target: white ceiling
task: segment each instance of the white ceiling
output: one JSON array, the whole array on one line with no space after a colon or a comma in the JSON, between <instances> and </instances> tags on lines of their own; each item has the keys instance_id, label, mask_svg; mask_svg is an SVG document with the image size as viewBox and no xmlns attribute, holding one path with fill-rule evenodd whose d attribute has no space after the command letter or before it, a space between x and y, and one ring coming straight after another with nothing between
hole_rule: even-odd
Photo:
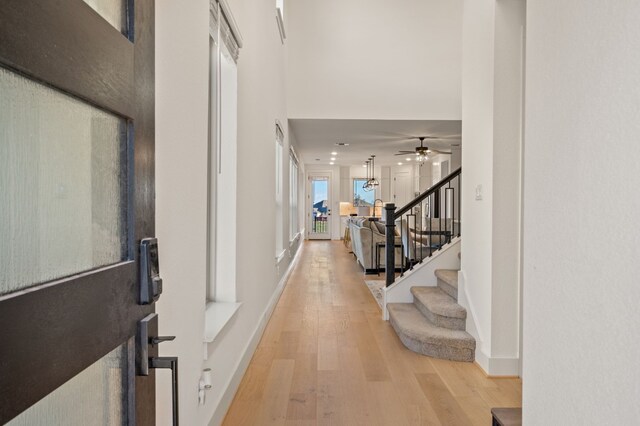
<instances>
[{"instance_id":1,"label":"white ceiling","mask_svg":"<svg viewBox=\"0 0 640 426\"><path fill-rule=\"evenodd\" d=\"M393 156L399 150L411 150L420 145L420 140L411 138L422 136L437 136L438 140L425 141L424 146L450 153L452 145L461 144L461 121L457 120L350 120L328 119L291 119L289 122L297 142L297 149L305 164L329 164L332 152L337 152L335 164L340 166L359 165L368 159L372 154L376 155L376 165L395 165L399 161L404 163L412 155ZM339 142L349 143L349 146L335 146Z\"/></svg>"}]
</instances>

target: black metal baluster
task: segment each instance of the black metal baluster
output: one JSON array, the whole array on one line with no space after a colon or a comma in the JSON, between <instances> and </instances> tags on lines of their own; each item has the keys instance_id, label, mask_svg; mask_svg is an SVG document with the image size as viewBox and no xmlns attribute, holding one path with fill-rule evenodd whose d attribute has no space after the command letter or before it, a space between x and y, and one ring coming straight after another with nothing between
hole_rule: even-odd
<instances>
[{"instance_id":1,"label":"black metal baluster","mask_svg":"<svg viewBox=\"0 0 640 426\"><path fill-rule=\"evenodd\" d=\"M430 214L429 221L429 234L428 232L429 240L428 238L429 244L429 257L433 256L432 255L433 247L433 242L432 223L432 218ZM435 197L431 196L429 197L433 198ZM435 204L434 207L435 209Z\"/></svg>"},{"instance_id":2,"label":"black metal baluster","mask_svg":"<svg viewBox=\"0 0 640 426\"><path fill-rule=\"evenodd\" d=\"M411 242L413 246L412 258L410 259L409 270L413 270L413 266L415 261L415 247L416 249L415 242L415 237L411 235L411 229L409 223L409 219L411 216L411 214L407 214L407 234L408 238L411 238Z\"/></svg>"},{"instance_id":3,"label":"black metal baluster","mask_svg":"<svg viewBox=\"0 0 640 426\"><path fill-rule=\"evenodd\" d=\"M400 225L399 223L401 240L403 245L405 241L403 233L404 232L403 221L404 220L401 215L400 218ZM404 276L405 268L405 263L401 266L401 270L400 277ZM407 239L406 249L408 253L409 247L409 242L407 237ZM410 261L408 259L408 255L405 255L405 262L406 262Z\"/></svg>"},{"instance_id":4,"label":"black metal baluster","mask_svg":"<svg viewBox=\"0 0 640 426\"><path fill-rule=\"evenodd\" d=\"M440 210L438 231L440 235L438 240L438 250L441 250L442 246L443 233L442 226L442 203L440 203L439 210ZM439 195L441 200L443 199L442 194L442 188L441 186L438 190ZM445 204L446 204L446 200L445 199Z\"/></svg>"},{"instance_id":5,"label":"black metal baluster","mask_svg":"<svg viewBox=\"0 0 640 426\"><path fill-rule=\"evenodd\" d=\"M452 239L456 234L456 214L455 212L456 210L455 195L456 191L454 186L452 197Z\"/></svg>"},{"instance_id":6,"label":"black metal baluster","mask_svg":"<svg viewBox=\"0 0 640 426\"><path fill-rule=\"evenodd\" d=\"M420 240L420 250L419 263L423 263L422 262L424 258L423 254L424 248L424 233L423 235L424 229L423 222L424 212L424 208L422 204L420 204L419 215L420 213L420 224L419 228L420 234L419 232Z\"/></svg>"},{"instance_id":7,"label":"black metal baluster","mask_svg":"<svg viewBox=\"0 0 640 426\"><path fill-rule=\"evenodd\" d=\"M446 236L447 243L450 243L451 239L450 235L453 235L453 220L449 216L453 214L454 213L450 212L447 214L447 210L449 210L449 205L450 201L452 204L451 195L451 179L448 184L448 188L446 189L445 190L445 226L448 230L447 225L448 221L449 223L449 219L451 219L451 230L447 232L447 238Z\"/></svg>"},{"instance_id":8,"label":"black metal baluster","mask_svg":"<svg viewBox=\"0 0 640 426\"><path fill-rule=\"evenodd\" d=\"M461 235L461 206L461 195L462 181L461 183L462 176L460 173L458 176L458 204L459 216L458 233L458 237L462 236Z\"/></svg>"}]
</instances>

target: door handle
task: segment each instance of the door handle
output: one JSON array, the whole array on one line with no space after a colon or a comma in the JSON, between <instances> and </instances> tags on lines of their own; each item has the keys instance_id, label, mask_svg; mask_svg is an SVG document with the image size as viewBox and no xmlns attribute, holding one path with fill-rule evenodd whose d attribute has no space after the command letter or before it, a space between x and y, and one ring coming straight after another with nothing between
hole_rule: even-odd
<instances>
[{"instance_id":1,"label":"door handle","mask_svg":"<svg viewBox=\"0 0 640 426\"><path fill-rule=\"evenodd\" d=\"M136 339L136 361L137 375L142 376L149 376L149 369L170 369L172 374L172 395L173 425L178 426L179 417L178 402L178 357L165 357L155 356L158 352L157 346L161 343L174 340L176 336L158 336L158 315L155 313L151 313L138 322L138 327Z\"/></svg>"},{"instance_id":2,"label":"door handle","mask_svg":"<svg viewBox=\"0 0 640 426\"><path fill-rule=\"evenodd\" d=\"M149 367L156 369L170 369L172 374L172 400L173 422L173 426L178 426L179 422L178 399L178 357L154 357L149 359Z\"/></svg>"}]
</instances>

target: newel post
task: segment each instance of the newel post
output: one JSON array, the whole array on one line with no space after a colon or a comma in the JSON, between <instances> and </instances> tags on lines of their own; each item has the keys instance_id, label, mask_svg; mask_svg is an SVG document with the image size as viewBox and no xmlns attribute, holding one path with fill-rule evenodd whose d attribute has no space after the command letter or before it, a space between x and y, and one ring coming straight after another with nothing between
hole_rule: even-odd
<instances>
[{"instance_id":1,"label":"newel post","mask_svg":"<svg viewBox=\"0 0 640 426\"><path fill-rule=\"evenodd\" d=\"M394 203L386 203L385 207L386 234L385 232L386 239L385 256L385 268L386 286L389 286L394 283L395 279L395 213L396 207Z\"/></svg>"}]
</instances>

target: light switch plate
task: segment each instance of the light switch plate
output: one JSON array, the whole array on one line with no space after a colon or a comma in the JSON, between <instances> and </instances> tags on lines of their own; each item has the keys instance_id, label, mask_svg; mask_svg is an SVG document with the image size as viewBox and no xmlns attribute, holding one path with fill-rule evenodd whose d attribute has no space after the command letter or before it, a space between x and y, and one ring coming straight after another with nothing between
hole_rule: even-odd
<instances>
[{"instance_id":1,"label":"light switch plate","mask_svg":"<svg viewBox=\"0 0 640 426\"><path fill-rule=\"evenodd\" d=\"M482 185L480 184L481 185L477 185L475 189L475 199L478 200L482 200Z\"/></svg>"}]
</instances>

